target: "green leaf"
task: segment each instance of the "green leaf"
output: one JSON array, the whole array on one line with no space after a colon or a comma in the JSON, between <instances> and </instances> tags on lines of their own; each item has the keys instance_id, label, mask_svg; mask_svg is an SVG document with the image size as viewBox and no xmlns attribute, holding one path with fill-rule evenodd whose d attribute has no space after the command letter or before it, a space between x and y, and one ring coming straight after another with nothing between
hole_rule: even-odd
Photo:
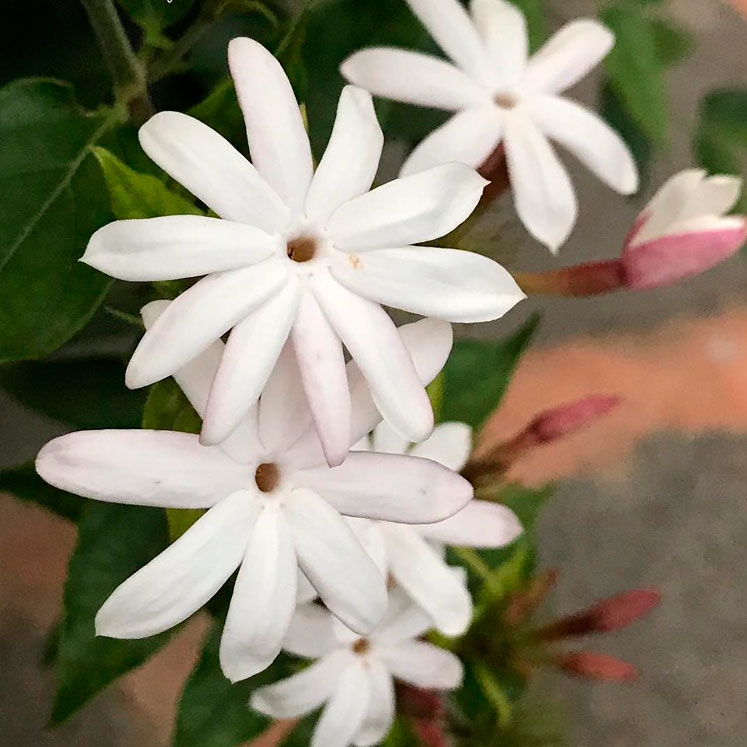
<instances>
[{"instance_id":1,"label":"green leaf","mask_svg":"<svg viewBox=\"0 0 747 747\"><path fill-rule=\"evenodd\" d=\"M95 636L94 621L96 612L119 584L151 560L166 547L168 538L165 514L162 510L148 507L123 506L91 501L85 505L80 517L78 541L70 560L63 598L63 615L56 666L58 686L50 724L60 723L120 675L140 665L169 639L170 632L139 640L120 640Z\"/></svg>"},{"instance_id":2,"label":"green leaf","mask_svg":"<svg viewBox=\"0 0 747 747\"><path fill-rule=\"evenodd\" d=\"M158 38L161 32L186 16L195 0L118 0L119 3L127 12L146 32L151 37Z\"/></svg>"},{"instance_id":3,"label":"green leaf","mask_svg":"<svg viewBox=\"0 0 747 747\"><path fill-rule=\"evenodd\" d=\"M246 154L247 150L246 130L232 78L226 77L219 83L215 87L207 97L190 109L188 113L218 132L242 152Z\"/></svg>"},{"instance_id":4,"label":"green leaf","mask_svg":"<svg viewBox=\"0 0 747 747\"><path fill-rule=\"evenodd\" d=\"M25 464L5 469L0 472L0 491L8 493L23 501L32 502L62 517L76 521L85 503L85 499L49 485L37 474L33 461Z\"/></svg>"},{"instance_id":5,"label":"green leaf","mask_svg":"<svg viewBox=\"0 0 747 747\"><path fill-rule=\"evenodd\" d=\"M539 325L540 315L534 315L510 337L499 342L479 340L457 340L443 372L443 393L441 399L440 421L458 421L467 423L475 429L479 428L498 405L506 389L520 356L530 342Z\"/></svg>"},{"instance_id":6,"label":"green leaf","mask_svg":"<svg viewBox=\"0 0 747 747\"><path fill-rule=\"evenodd\" d=\"M652 30L658 57L660 64L666 67L676 65L690 55L696 46L695 40L689 31L664 19L657 18L652 21Z\"/></svg>"},{"instance_id":7,"label":"green leaf","mask_svg":"<svg viewBox=\"0 0 747 747\"><path fill-rule=\"evenodd\" d=\"M51 80L23 79L11 83L0 89L0 182L3 198L0 228L0 361L37 358L52 352L84 326L104 298L110 283L108 278L78 262L91 234L111 219L104 183L90 149L114 123L111 114L86 114L75 103L71 87Z\"/></svg>"},{"instance_id":8,"label":"green leaf","mask_svg":"<svg viewBox=\"0 0 747 747\"><path fill-rule=\"evenodd\" d=\"M0 368L0 386L28 408L76 428L139 428L145 397L144 392L128 390L124 385L125 366L120 359L100 357L17 363Z\"/></svg>"}]
</instances>

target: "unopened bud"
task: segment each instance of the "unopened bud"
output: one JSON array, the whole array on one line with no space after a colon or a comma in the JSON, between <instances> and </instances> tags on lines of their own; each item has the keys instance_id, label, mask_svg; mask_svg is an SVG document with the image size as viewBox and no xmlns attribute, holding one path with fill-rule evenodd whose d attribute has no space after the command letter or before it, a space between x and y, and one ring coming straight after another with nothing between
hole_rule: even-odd
<instances>
[{"instance_id":1,"label":"unopened bud","mask_svg":"<svg viewBox=\"0 0 747 747\"><path fill-rule=\"evenodd\" d=\"M593 652L581 651L558 654L552 662L559 668L569 674L586 678L613 681L632 681L638 678L638 672L632 665L625 661L606 654Z\"/></svg>"},{"instance_id":2,"label":"unopened bud","mask_svg":"<svg viewBox=\"0 0 747 747\"><path fill-rule=\"evenodd\" d=\"M509 626L515 627L532 615L555 586L558 579L558 570L550 569L540 573L529 582L526 587L512 594L508 601L504 613L504 619Z\"/></svg>"}]
</instances>

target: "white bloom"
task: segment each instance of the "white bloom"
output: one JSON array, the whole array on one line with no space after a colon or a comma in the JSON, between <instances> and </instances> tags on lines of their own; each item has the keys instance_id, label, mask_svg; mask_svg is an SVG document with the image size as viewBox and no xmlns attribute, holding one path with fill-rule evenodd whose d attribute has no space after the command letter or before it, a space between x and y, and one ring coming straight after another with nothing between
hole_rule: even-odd
<instances>
[{"instance_id":1,"label":"white bloom","mask_svg":"<svg viewBox=\"0 0 747 747\"><path fill-rule=\"evenodd\" d=\"M461 635L469 626L472 615L472 603L463 575L447 565L444 555L444 545L451 545L484 548L499 548L515 540L522 531L521 524L512 511L505 506L488 501L472 500L461 511L443 521L418 526L364 519L348 519L362 544L383 572L391 576L410 598L428 613L439 630L449 636ZM378 453L407 454L432 460L457 472L465 465L471 450L471 428L464 423L445 423L437 426L429 439L413 447L383 423L374 430L371 446ZM364 439L353 448L369 449L368 439Z\"/></svg>"},{"instance_id":2,"label":"white bloom","mask_svg":"<svg viewBox=\"0 0 747 747\"><path fill-rule=\"evenodd\" d=\"M449 690L459 686L463 675L461 662L453 654L417 638L427 631L431 623L424 613L395 591L391 596L387 617L368 638L362 638L343 626L319 606L310 604L299 607L289 629L283 648L294 654L318 660L313 665L293 676L257 690L252 695L250 703L253 708L274 718L291 718L306 715L326 702L326 706L316 726L310 747L344 747L352 743L360 747L377 744L385 737L393 723L395 710L394 678L419 688Z\"/></svg>"},{"instance_id":3,"label":"white bloom","mask_svg":"<svg viewBox=\"0 0 747 747\"><path fill-rule=\"evenodd\" d=\"M471 0L471 18L457 0L406 0L454 65L429 55L391 48L373 48L354 53L340 68L345 78L378 96L457 112L448 122L429 135L410 155L401 172L408 175L452 160L478 167L503 142L517 210L528 231L554 251L568 238L577 218L577 203L571 180L547 139L553 139L575 154L585 165L612 188L623 194L635 193L638 183L636 164L621 138L594 114L573 101L558 95L581 80L604 58L615 42L611 32L595 20L583 19L570 22L529 59L525 16L512 4L503 0Z\"/></svg>"},{"instance_id":4,"label":"white bloom","mask_svg":"<svg viewBox=\"0 0 747 747\"><path fill-rule=\"evenodd\" d=\"M257 400L289 335L301 368L301 379L329 464L341 464L349 444L350 401L344 373L343 343L356 361L371 388L378 407L394 428L415 441L426 437L434 425L430 404L396 328L380 304L447 321L472 322L499 318L525 296L506 270L483 256L453 249L412 246L447 234L468 217L479 200L485 181L464 164L449 164L369 190L377 170L383 139L369 93L349 86L343 91L328 148L314 173L308 137L290 84L279 62L256 41L240 37L229 44L229 62L245 120L253 163L249 162L221 136L197 120L176 112L158 113L139 130L142 147L151 158L223 219L189 215L113 222L94 233L82 260L115 277L136 282L206 276L181 295L143 337L128 366L126 382L132 388L148 385L174 373L228 331L232 330L208 399L201 438L209 446L226 439Z\"/></svg>"},{"instance_id":5,"label":"white bloom","mask_svg":"<svg viewBox=\"0 0 747 747\"><path fill-rule=\"evenodd\" d=\"M329 609L354 630L366 634L380 621L386 610L385 580L340 514L409 522L427 522L446 517L461 509L472 497L472 488L464 478L433 462L415 457L351 453L342 467L327 467L301 390L297 385L298 371L292 348L286 344L258 405L252 408L231 437L220 446L202 446L196 435L169 431L123 430L79 432L57 438L44 447L37 458L37 472L50 484L89 498L126 504L209 509L183 536L115 590L96 615L97 633L113 638L142 638L175 626L205 604L239 567L221 644L221 664L230 680L243 679L267 667L276 656L296 605L297 569L301 568ZM424 320L401 328L402 339L423 384L429 382L444 364L453 341L449 324L434 320ZM217 341L174 376L199 414L205 413L210 383L223 354L223 342ZM374 401L355 362L346 369L353 405L351 430L357 440L380 420ZM168 311L168 302L155 302L142 311L148 329Z\"/></svg>"}]
</instances>

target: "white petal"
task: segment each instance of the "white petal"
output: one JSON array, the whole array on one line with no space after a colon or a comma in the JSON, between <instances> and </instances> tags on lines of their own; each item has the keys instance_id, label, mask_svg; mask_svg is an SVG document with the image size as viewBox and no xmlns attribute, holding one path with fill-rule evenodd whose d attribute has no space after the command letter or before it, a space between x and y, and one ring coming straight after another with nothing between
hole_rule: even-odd
<instances>
[{"instance_id":1,"label":"white petal","mask_svg":"<svg viewBox=\"0 0 747 747\"><path fill-rule=\"evenodd\" d=\"M738 177L725 175L714 175L703 180L696 193L691 199L684 214L678 218L682 221L709 215L721 216L729 212L739 199L742 186L742 179Z\"/></svg>"},{"instance_id":2,"label":"white petal","mask_svg":"<svg viewBox=\"0 0 747 747\"><path fill-rule=\"evenodd\" d=\"M298 482L321 495L344 515L413 524L431 523L452 515L463 508L472 499L473 489L469 482L454 472L433 461L412 456L367 452L351 452L343 464L333 469L317 468L297 472Z\"/></svg>"},{"instance_id":3,"label":"white petal","mask_svg":"<svg viewBox=\"0 0 747 747\"><path fill-rule=\"evenodd\" d=\"M526 66L528 57L528 37L524 14L513 4L504 0L471 0L470 9L475 25L483 41L493 76L491 81L497 90L514 86L518 81Z\"/></svg>"},{"instance_id":4,"label":"white petal","mask_svg":"<svg viewBox=\"0 0 747 747\"><path fill-rule=\"evenodd\" d=\"M490 62L480 37L468 14L457 0L407 0L409 6L420 19L443 51L465 71L477 80L484 83L490 81Z\"/></svg>"},{"instance_id":5,"label":"white petal","mask_svg":"<svg viewBox=\"0 0 747 747\"><path fill-rule=\"evenodd\" d=\"M229 65L246 125L252 162L259 172L291 209L302 210L306 194L313 175L313 162L308 138L297 102L288 78L278 60L259 43L249 38L235 38L229 43L228 52Z\"/></svg>"},{"instance_id":6,"label":"white petal","mask_svg":"<svg viewBox=\"0 0 747 747\"><path fill-rule=\"evenodd\" d=\"M385 612L387 597L384 579L376 566L357 541L352 531L338 512L319 496L308 490L294 490L287 502L285 511L293 534L299 565L329 609L349 627L361 634L367 634L379 623Z\"/></svg>"},{"instance_id":7,"label":"white petal","mask_svg":"<svg viewBox=\"0 0 747 747\"><path fill-rule=\"evenodd\" d=\"M155 218L114 221L96 231L91 238L81 261L115 278L132 281L153 281L186 278L253 265L269 257L277 248L278 240L258 229L245 224L196 215L173 215Z\"/></svg>"},{"instance_id":8,"label":"white petal","mask_svg":"<svg viewBox=\"0 0 747 747\"><path fill-rule=\"evenodd\" d=\"M348 747L364 719L370 698L368 678L362 665L356 661L343 672L334 692L316 725L309 747Z\"/></svg>"},{"instance_id":9,"label":"white petal","mask_svg":"<svg viewBox=\"0 0 747 747\"><path fill-rule=\"evenodd\" d=\"M428 643L417 641L409 641L393 647L377 651L394 677L417 687L428 689L439 689L448 690L457 688L462 683L463 669L460 660L453 654Z\"/></svg>"},{"instance_id":10,"label":"white petal","mask_svg":"<svg viewBox=\"0 0 747 747\"><path fill-rule=\"evenodd\" d=\"M385 618L372 636L375 645L388 646L419 637L433 627L433 621L422 608L415 604L402 587L395 584L390 590L389 604Z\"/></svg>"},{"instance_id":11,"label":"white petal","mask_svg":"<svg viewBox=\"0 0 747 747\"><path fill-rule=\"evenodd\" d=\"M340 645L335 633L334 618L330 612L314 602L297 606L283 642L283 648L294 655L309 658L321 658Z\"/></svg>"},{"instance_id":12,"label":"white petal","mask_svg":"<svg viewBox=\"0 0 747 747\"><path fill-rule=\"evenodd\" d=\"M279 505L265 504L261 509L250 536L234 589L220 644L220 662L224 674L233 682L248 678L268 667L281 651L284 638L295 609L297 566L291 533Z\"/></svg>"},{"instance_id":13,"label":"white petal","mask_svg":"<svg viewBox=\"0 0 747 747\"><path fill-rule=\"evenodd\" d=\"M336 466L343 462L349 450L350 440L351 405L343 351L341 341L322 311L312 293L304 291L298 314L291 332L291 338L299 364L301 383L329 466Z\"/></svg>"},{"instance_id":14,"label":"white petal","mask_svg":"<svg viewBox=\"0 0 747 747\"><path fill-rule=\"evenodd\" d=\"M472 449L472 428L464 423L450 422L437 425L432 434L427 440L413 447L411 455L433 460L453 470L458 471L466 464Z\"/></svg>"},{"instance_id":15,"label":"white petal","mask_svg":"<svg viewBox=\"0 0 747 747\"><path fill-rule=\"evenodd\" d=\"M372 438L373 451L384 453L397 454L405 454L408 450L410 446L410 442L402 437L385 422L381 422L373 431Z\"/></svg>"},{"instance_id":16,"label":"white petal","mask_svg":"<svg viewBox=\"0 0 747 747\"><path fill-rule=\"evenodd\" d=\"M297 604L300 606L317 599L318 595L316 591L302 571L298 568L297 583Z\"/></svg>"},{"instance_id":17,"label":"white petal","mask_svg":"<svg viewBox=\"0 0 747 747\"><path fill-rule=\"evenodd\" d=\"M212 444L219 443L229 436L239 424L250 407L256 403L277 361L296 315L301 292L299 279L292 274L283 288L234 327L226 344L219 368L213 383L205 414L201 436L201 443Z\"/></svg>"},{"instance_id":18,"label":"white petal","mask_svg":"<svg viewBox=\"0 0 747 747\"><path fill-rule=\"evenodd\" d=\"M153 560L120 585L107 600L96 615L96 634L108 637L130 639L139 639L164 631L183 621L206 603L222 586L238 566L241 561L257 510L253 497L246 491L239 491L216 504L177 540Z\"/></svg>"},{"instance_id":19,"label":"white petal","mask_svg":"<svg viewBox=\"0 0 747 747\"><path fill-rule=\"evenodd\" d=\"M461 635L468 628L472 614L472 601L466 586L445 562L412 527L390 525L386 527L387 545L390 561L390 571L398 583L406 590L413 600L431 616L436 627L448 636Z\"/></svg>"},{"instance_id":20,"label":"white petal","mask_svg":"<svg viewBox=\"0 0 747 747\"><path fill-rule=\"evenodd\" d=\"M429 241L445 235L463 222L472 212L479 201L487 181L471 168L460 163L448 163L425 171L391 181L341 206L330 218L327 228L337 248L349 252L400 246Z\"/></svg>"},{"instance_id":21,"label":"white petal","mask_svg":"<svg viewBox=\"0 0 747 747\"><path fill-rule=\"evenodd\" d=\"M368 92L353 86L345 86L340 97L335 121L328 145L316 171L306 197L305 212L308 217L323 224L336 209L345 202L366 192L370 189L377 171L383 145L383 134L377 120L371 96Z\"/></svg>"},{"instance_id":22,"label":"white petal","mask_svg":"<svg viewBox=\"0 0 747 747\"><path fill-rule=\"evenodd\" d=\"M250 704L255 710L277 719L294 718L308 714L324 702L334 691L343 673L354 663L352 652L337 650L299 673L271 685L259 688L252 693Z\"/></svg>"},{"instance_id":23,"label":"white petal","mask_svg":"<svg viewBox=\"0 0 747 747\"><path fill-rule=\"evenodd\" d=\"M433 415L430 402L408 351L392 321L381 307L348 291L328 275L318 275L313 278L312 289L326 317L345 345L366 379L377 407L388 422L406 438L413 442L421 441L430 434L433 427ZM351 440L358 440L359 434Z\"/></svg>"},{"instance_id":24,"label":"white petal","mask_svg":"<svg viewBox=\"0 0 747 747\"><path fill-rule=\"evenodd\" d=\"M570 88L587 75L609 53L615 42L614 34L598 21L590 19L577 19L564 26L530 59L525 72L520 82L522 92L558 93Z\"/></svg>"},{"instance_id":25,"label":"white petal","mask_svg":"<svg viewBox=\"0 0 747 747\"><path fill-rule=\"evenodd\" d=\"M222 450L201 446L195 435L186 432L132 430L81 431L56 438L43 447L36 460L36 468L40 476L51 485L85 497L109 502L179 508L208 508L247 483L246 469L229 458Z\"/></svg>"},{"instance_id":26,"label":"white petal","mask_svg":"<svg viewBox=\"0 0 747 747\"><path fill-rule=\"evenodd\" d=\"M126 383L129 388L143 387L171 375L197 356L264 301L286 282L288 271L286 262L270 259L255 266L207 276L198 282L173 301L142 338L129 363L126 374Z\"/></svg>"},{"instance_id":27,"label":"white petal","mask_svg":"<svg viewBox=\"0 0 747 747\"><path fill-rule=\"evenodd\" d=\"M451 545L485 548L500 548L512 542L523 532L521 524L515 514L507 506L487 501L473 500L461 511L441 522L417 527L418 531L430 540Z\"/></svg>"},{"instance_id":28,"label":"white petal","mask_svg":"<svg viewBox=\"0 0 747 747\"><path fill-rule=\"evenodd\" d=\"M388 573L388 560L385 540L380 522L367 519L351 517L346 517L346 521L353 531L360 544L375 563L379 569L383 577L387 577Z\"/></svg>"},{"instance_id":29,"label":"white petal","mask_svg":"<svg viewBox=\"0 0 747 747\"><path fill-rule=\"evenodd\" d=\"M570 100L554 96L537 96L529 99L525 104L535 123L544 134L570 151L606 184L621 194L632 195L638 188L638 170L634 159L623 139L594 113Z\"/></svg>"},{"instance_id":30,"label":"white petal","mask_svg":"<svg viewBox=\"0 0 747 747\"><path fill-rule=\"evenodd\" d=\"M509 272L492 259L470 251L437 247L411 246L399 248L373 250L355 257L355 264L342 257L330 269L333 277L349 290L372 301L420 315L438 318L453 322L482 322L497 319L526 297Z\"/></svg>"},{"instance_id":31,"label":"white petal","mask_svg":"<svg viewBox=\"0 0 747 747\"><path fill-rule=\"evenodd\" d=\"M393 680L386 667L374 657L367 662L366 671L369 687L369 701L363 722L353 738L353 743L358 747L368 747L380 743L388 733L393 723L395 715L395 697Z\"/></svg>"},{"instance_id":32,"label":"white petal","mask_svg":"<svg viewBox=\"0 0 747 747\"><path fill-rule=\"evenodd\" d=\"M469 108L455 114L445 123L433 131L415 147L404 162L399 176L407 176L452 161L462 163L477 169L484 163L501 142L503 127L502 112L495 105Z\"/></svg>"},{"instance_id":33,"label":"white petal","mask_svg":"<svg viewBox=\"0 0 747 747\"><path fill-rule=\"evenodd\" d=\"M389 47L376 47L358 51L346 59L341 66L340 72L348 81L369 91L376 96L421 106L454 111L467 107L485 104L489 99L488 93L454 65L431 55Z\"/></svg>"},{"instance_id":34,"label":"white petal","mask_svg":"<svg viewBox=\"0 0 747 747\"><path fill-rule=\"evenodd\" d=\"M517 212L529 232L555 252L565 242L574 226L577 215L577 204L575 194L567 172L545 137L524 112L514 109L506 114L505 121L506 129L504 139L507 159Z\"/></svg>"},{"instance_id":35,"label":"white petal","mask_svg":"<svg viewBox=\"0 0 747 747\"><path fill-rule=\"evenodd\" d=\"M144 151L163 169L222 218L255 226L269 232L279 231L286 225L289 216L287 207L249 161L219 134L198 120L179 112L160 112L152 117L139 131L139 139Z\"/></svg>"}]
</instances>

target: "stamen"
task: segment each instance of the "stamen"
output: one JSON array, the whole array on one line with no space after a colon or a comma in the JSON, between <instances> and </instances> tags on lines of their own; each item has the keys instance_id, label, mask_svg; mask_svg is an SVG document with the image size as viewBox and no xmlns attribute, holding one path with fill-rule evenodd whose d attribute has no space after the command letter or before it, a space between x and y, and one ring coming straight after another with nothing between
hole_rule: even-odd
<instances>
[{"instance_id":1,"label":"stamen","mask_svg":"<svg viewBox=\"0 0 747 747\"><path fill-rule=\"evenodd\" d=\"M292 260L298 262L307 262L315 257L317 250L317 242L313 237L307 236L300 236L288 241L287 246L287 256Z\"/></svg>"},{"instance_id":2,"label":"stamen","mask_svg":"<svg viewBox=\"0 0 747 747\"><path fill-rule=\"evenodd\" d=\"M370 648L370 644L369 639L361 638L356 640L352 648L354 653L361 655L367 653Z\"/></svg>"},{"instance_id":3,"label":"stamen","mask_svg":"<svg viewBox=\"0 0 747 747\"><path fill-rule=\"evenodd\" d=\"M494 98L495 103L500 106L507 109L513 108L517 102L515 98L511 94L505 93L498 93Z\"/></svg>"},{"instance_id":4,"label":"stamen","mask_svg":"<svg viewBox=\"0 0 747 747\"><path fill-rule=\"evenodd\" d=\"M259 491L267 493L273 491L278 485L280 478L280 472L276 464L272 463L263 463L258 466L255 475L255 481Z\"/></svg>"}]
</instances>

